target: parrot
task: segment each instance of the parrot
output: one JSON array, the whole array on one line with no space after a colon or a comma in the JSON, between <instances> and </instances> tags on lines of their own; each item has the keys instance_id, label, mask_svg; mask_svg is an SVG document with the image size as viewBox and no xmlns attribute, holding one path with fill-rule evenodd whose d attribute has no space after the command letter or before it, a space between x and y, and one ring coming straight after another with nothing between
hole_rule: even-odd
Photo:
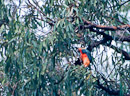
<instances>
[{"instance_id":1,"label":"parrot","mask_svg":"<svg viewBox=\"0 0 130 96\"><path fill-rule=\"evenodd\" d=\"M80 53L80 58L82 61L84 65L84 67L88 67L89 66L91 61L92 61L92 59L90 51L85 48L78 48L78 49Z\"/></svg>"}]
</instances>

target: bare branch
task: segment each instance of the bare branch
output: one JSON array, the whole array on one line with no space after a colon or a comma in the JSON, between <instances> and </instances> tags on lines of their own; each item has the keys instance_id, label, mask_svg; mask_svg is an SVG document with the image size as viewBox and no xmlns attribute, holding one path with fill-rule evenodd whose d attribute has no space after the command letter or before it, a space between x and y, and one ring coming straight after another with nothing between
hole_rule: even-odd
<instances>
[{"instance_id":1,"label":"bare branch","mask_svg":"<svg viewBox=\"0 0 130 96\"><path fill-rule=\"evenodd\" d=\"M104 26L106 25L102 26L104 25L99 25L93 24L93 23L89 21L84 19L83 17L82 19L85 25L91 25L91 27L99 29L103 29L109 31L114 31L119 30L128 29L126 28L130 29L130 25L129 24L118 26Z\"/></svg>"}]
</instances>

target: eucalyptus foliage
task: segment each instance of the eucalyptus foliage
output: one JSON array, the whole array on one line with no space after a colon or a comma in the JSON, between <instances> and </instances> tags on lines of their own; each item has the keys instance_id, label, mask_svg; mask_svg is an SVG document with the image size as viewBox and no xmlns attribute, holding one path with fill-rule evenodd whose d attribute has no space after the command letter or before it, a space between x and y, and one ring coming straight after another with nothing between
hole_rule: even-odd
<instances>
[{"instance_id":1,"label":"eucalyptus foliage","mask_svg":"<svg viewBox=\"0 0 130 96\"><path fill-rule=\"evenodd\" d=\"M122 25L121 21L122 22L127 24L130 23L127 16L130 8L130 2L125 0L0 0L0 92L1 96L66 96L82 96L80 95L89 96L110 96L111 94L104 90L98 85L99 81L106 88L117 90L120 90L119 95L121 96L130 94L130 64L129 60L125 60L122 54L116 52L115 50L105 46L105 44L96 47L90 52L93 57L92 61L89 67L85 68L84 69L83 65L79 66L75 66L74 63L79 57L79 54L76 47L88 47L94 40L99 41L102 39L102 35L97 34L88 29L82 28L84 24L82 18L84 18L98 25L115 26ZM112 42L114 45L130 53L130 42L120 42L115 39L117 35L114 31L106 31L106 34L110 34L114 39ZM124 34L126 36L130 35L130 34L127 30ZM119 20L120 22L116 22Z\"/></svg>"}]
</instances>

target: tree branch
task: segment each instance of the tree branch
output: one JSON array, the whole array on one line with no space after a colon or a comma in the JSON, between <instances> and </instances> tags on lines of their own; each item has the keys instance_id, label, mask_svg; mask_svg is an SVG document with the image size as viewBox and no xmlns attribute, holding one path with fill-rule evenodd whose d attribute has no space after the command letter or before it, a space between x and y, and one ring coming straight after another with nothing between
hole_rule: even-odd
<instances>
[{"instance_id":1,"label":"tree branch","mask_svg":"<svg viewBox=\"0 0 130 96\"><path fill-rule=\"evenodd\" d=\"M101 25L97 25L92 23L93 22L88 21L83 18L82 19L85 25L90 25L90 27L99 29L103 29L107 31L113 31L126 29L130 30L130 25L129 24L118 26L107 26L103 25L105 26Z\"/></svg>"},{"instance_id":2,"label":"tree branch","mask_svg":"<svg viewBox=\"0 0 130 96\"><path fill-rule=\"evenodd\" d=\"M121 90L117 90L111 89L108 87L103 86L100 82L99 79L97 81L98 87L106 92L110 95L119 95L120 91Z\"/></svg>"},{"instance_id":3,"label":"tree branch","mask_svg":"<svg viewBox=\"0 0 130 96\"><path fill-rule=\"evenodd\" d=\"M130 0L128 0L126 1L119 6L121 6L129 2L130 2Z\"/></svg>"},{"instance_id":4,"label":"tree branch","mask_svg":"<svg viewBox=\"0 0 130 96\"><path fill-rule=\"evenodd\" d=\"M92 51L93 48L99 46L101 44L106 44L106 46L107 46L115 50L116 52L121 53L122 53L125 58L125 60L130 60L130 55L125 51L121 49L116 47L113 45L111 45L107 44L107 41L109 41L109 39L102 39L104 40L96 41L95 42L93 41L94 42L87 46L89 47L87 49L90 51Z\"/></svg>"},{"instance_id":5,"label":"tree branch","mask_svg":"<svg viewBox=\"0 0 130 96\"><path fill-rule=\"evenodd\" d=\"M85 27L82 28L88 28L91 30L89 31L96 32L98 34L104 35L102 36L104 37L103 40L97 41L93 41L90 45L89 44L87 49L90 51L92 51L93 48L99 46L101 44L105 44L109 47L113 49L119 53L122 53L124 55L125 59L126 60L130 60L130 55L125 51L112 45L111 46L111 41L114 40L113 37L107 34L103 31L99 31L98 29L96 30L95 31L94 26L96 27L103 28L99 25L97 25L90 23L92 22L86 21L84 21L88 23L86 24L91 24ZM114 39L121 41L126 41L130 42L130 36L120 36L122 37L117 37ZM130 25L123 25L121 26L119 27L121 28L130 27ZM106 25L105 29L109 29L109 28L111 29L109 30L113 30L110 28L117 28L116 27L107 27ZM109 45L108 43L107 45L107 41L110 41ZM77 30L77 29L78 28L74 29Z\"/></svg>"},{"instance_id":6,"label":"tree branch","mask_svg":"<svg viewBox=\"0 0 130 96\"><path fill-rule=\"evenodd\" d=\"M40 12L46 19L50 21L46 21L50 26L54 26L54 23L56 23L53 20L48 17L47 17L45 13L43 13L43 11L42 11L36 7L36 6L31 3L29 0L28 0L28 2L30 4L30 6L33 6L35 10L36 9L38 12ZM43 22L43 18L41 17ZM36 5L38 5L37 2ZM50 22L51 21L51 22Z\"/></svg>"},{"instance_id":7,"label":"tree branch","mask_svg":"<svg viewBox=\"0 0 130 96\"><path fill-rule=\"evenodd\" d=\"M86 26L86 25L82 25L80 26L80 29L90 29L91 32L94 32L101 35L103 35L103 37L105 37L106 39L109 39L109 40L118 40L118 41L122 41L123 42L124 41L130 42L130 36L124 36L122 34L117 32L117 34L121 34L121 35L118 35L114 37L111 36L110 35L106 34L104 30L101 31L99 31L99 29L97 27L94 27L94 26L100 26L101 27L100 25L95 25L93 26L93 24L90 22L89 21L86 21L87 23L91 25L88 25ZM122 25L122 26L120 26L120 28L127 28L128 26L130 26L130 25L128 25L126 24L126 25ZM77 31L78 27L75 28L75 31ZM107 27L105 29L108 29L112 27ZM97 28L97 29L94 29L94 28ZM103 27L101 28L102 29ZM109 29L112 30L112 29ZM114 27L113 28L114 28ZM113 29L114 30L114 29Z\"/></svg>"},{"instance_id":8,"label":"tree branch","mask_svg":"<svg viewBox=\"0 0 130 96\"><path fill-rule=\"evenodd\" d=\"M101 44L105 44L109 47L113 49L119 53L122 53L125 58L125 60L130 60L130 55L125 51L121 49L116 47L113 45L107 44L107 41L109 41L113 40L112 36L107 35L106 33L102 32L92 29L91 30L98 33L99 34L103 35L104 39L103 37L103 40L97 41L93 41L90 45L89 44L87 49L90 51L92 51L93 48L99 46ZM129 37L128 35L128 37L124 39L125 38L120 38L120 40L125 41L123 40L128 40L129 41L130 40Z\"/></svg>"},{"instance_id":9,"label":"tree branch","mask_svg":"<svg viewBox=\"0 0 130 96\"><path fill-rule=\"evenodd\" d=\"M96 30L92 28L90 28L90 31L95 32L98 34L103 35L104 38L109 40L113 40L113 37L107 34L103 31Z\"/></svg>"},{"instance_id":10,"label":"tree branch","mask_svg":"<svg viewBox=\"0 0 130 96\"><path fill-rule=\"evenodd\" d=\"M96 32L97 34L103 35L103 37L110 40L114 40L113 37L105 33L104 31L95 30L96 29L90 28L90 31L92 31L92 32ZM130 42L130 36L121 36L119 35L118 37L117 36L116 37L114 37L115 38L115 40L119 40L119 41L127 41L127 42ZM119 36L120 36L120 37Z\"/></svg>"},{"instance_id":11,"label":"tree branch","mask_svg":"<svg viewBox=\"0 0 130 96\"><path fill-rule=\"evenodd\" d=\"M93 41L90 45L89 44L87 49L91 52L93 48L99 46L100 44L104 44L108 41L105 39L98 41Z\"/></svg>"},{"instance_id":12,"label":"tree branch","mask_svg":"<svg viewBox=\"0 0 130 96\"><path fill-rule=\"evenodd\" d=\"M118 39L121 41L126 41L130 42L130 36L122 36L122 37Z\"/></svg>"},{"instance_id":13,"label":"tree branch","mask_svg":"<svg viewBox=\"0 0 130 96\"><path fill-rule=\"evenodd\" d=\"M113 45L109 46L107 46L113 49L119 53L122 53L125 58L125 60L130 60L130 55L125 51L121 49L116 47Z\"/></svg>"}]
</instances>

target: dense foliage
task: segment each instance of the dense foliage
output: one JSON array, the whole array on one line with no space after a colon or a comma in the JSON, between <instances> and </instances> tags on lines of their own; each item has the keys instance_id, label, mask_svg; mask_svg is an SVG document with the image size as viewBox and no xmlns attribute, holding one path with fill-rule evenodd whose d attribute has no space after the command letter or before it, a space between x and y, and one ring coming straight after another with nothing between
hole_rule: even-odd
<instances>
[{"instance_id":1,"label":"dense foliage","mask_svg":"<svg viewBox=\"0 0 130 96\"><path fill-rule=\"evenodd\" d=\"M7 96L74 96L82 96L80 95L89 96L105 96L116 95L121 96L126 95L130 95L130 26L129 24L130 0L63 0L0 0L0 95ZM77 47L86 47L90 51L93 58L90 66L86 68L82 65L75 65L76 60L78 60L79 56L79 52L77 51Z\"/></svg>"}]
</instances>

